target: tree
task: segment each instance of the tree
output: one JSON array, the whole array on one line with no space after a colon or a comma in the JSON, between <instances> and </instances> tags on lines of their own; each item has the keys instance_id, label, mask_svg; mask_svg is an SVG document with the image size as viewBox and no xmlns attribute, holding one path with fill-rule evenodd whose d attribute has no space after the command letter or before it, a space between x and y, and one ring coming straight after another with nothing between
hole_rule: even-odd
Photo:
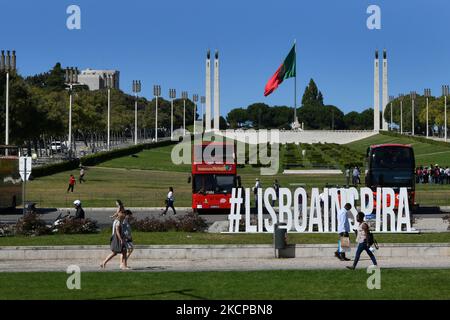
<instances>
[{"instance_id":1,"label":"tree","mask_svg":"<svg viewBox=\"0 0 450 320\"><path fill-rule=\"evenodd\" d=\"M317 106L323 106L323 96L321 92L319 91L317 86L313 79L310 79L310 81L308 85L305 89L305 91L302 98L302 106L308 106L306 107Z\"/></svg>"}]
</instances>

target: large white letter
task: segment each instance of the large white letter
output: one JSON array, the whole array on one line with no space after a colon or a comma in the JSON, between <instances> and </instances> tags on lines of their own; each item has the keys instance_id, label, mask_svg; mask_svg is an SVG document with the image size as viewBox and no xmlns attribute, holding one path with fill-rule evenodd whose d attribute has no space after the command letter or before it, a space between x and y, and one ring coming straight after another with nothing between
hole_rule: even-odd
<instances>
[{"instance_id":1,"label":"large white letter","mask_svg":"<svg viewBox=\"0 0 450 320\"><path fill-rule=\"evenodd\" d=\"M246 232L257 232L257 226L255 225L251 225L251 217L250 210L246 210L245 217ZM250 201L250 192L247 194L246 192L246 198L245 196L246 201ZM262 192L261 188L259 188L258 191L258 199ZM260 206L259 203L258 206Z\"/></svg>"},{"instance_id":2,"label":"large white letter","mask_svg":"<svg viewBox=\"0 0 450 320\"><path fill-rule=\"evenodd\" d=\"M382 205L382 189L380 188L376 188L376 232L380 232L381 230L381 223Z\"/></svg>"},{"instance_id":3,"label":"large white letter","mask_svg":"<svg viewBox=\"0 0 450 320\"><path fill-rule=\"evenodd\" d=\"M406 231L409 232L411 231L410 210L409 205L409 201L408 197L407 188L400 188L399 197L397 219L397 232L401 232L402 230L402 225L406 223ZM403 210L405 213L405 215L403 215Z\"/></svg>"},{"instance_id":4,"label":"large white letter","mask_svg":"<svg viewBox=\"0 0 450 320\"><path fill-rule=\"evenodd\" d=\"M341 209L344 206L341 203L342 194L340 195L337 188L333 188L329 190L331 197L331 229L332 233L337 231L336 220L337 214ZM342 190L344 189L339 189Z\"/></svg>"},{"instance_id":5,"label":"large white letter","mask_svg":"<svg viewBox=\"0 0 450 320\"><path fill-rule=\"evenodd\" d=\"M324 232L329 232L329 190L328 188L324 188L323 195L324 195L323 202L323 210L324 228Z\"/></svg>"},{"instance_id":6,"label":"large white letter","mask_svg":"<svg viewBox=\"0 0 450 320\"><path fill-rule=\"evenodd\" d=\"M352 187L346 190L346 194L347 202L351 204L352 206L351 210L350 210L353 215L353 220L351 221L349 221L350 226L350 230L353 230L355 227L356 223L356 219L358 212L356 208L356 200L358 200L359 195L357 189L354 187Z\"/></svg>"},{"instance_id":7,"label":"large white letter","mask_svg":"<svg viewBox=\"0 0 450 320\"><path fill-rule=\"evenodd\" d=\"M366 216L372 214L374 208L373 193L371 189L367 187L364 187L360 189L360 201L361 205L360 207L360 211L364 213Z\"/></svg>"},{"instance_id":8,"label":"large white letter","mask_svg":"<svg viewBox=\"0 0 450 320\"><path fill-rule=\"evenodd\" d=\"M293 202L294 200L294 226L297 232L303 232L306 230L307 224L307 194L304 188L297 188L294 193ZM300 226L299 221L299 213L300 215L299 208L299 198L300 196L302 200L301 203L302 223Z\"/></svg>"},{"instance_id":9,"label":"large white letter","mask_svg":"<svg viewBox=\"0 0 450 320\"><path fill-rule=\"evenodd\" d=\"M272 199L274 199L276 196L275 190L272 188L267 188L264 193L264 203L267 210L271 218L272 222L273 223L270 223L268 218L264 219L264 225L267 232L271 232L271 234L274 230L274 226L277 222L277 217L275 212L273 208L270 203Z\"/></svg>"},{"instance_id":10,"label":"large white letter","mask_svg":"<svg viewBox=\"0 0 450 320\"><path fill-rule=\"evenodd\" d=\"M316 224L318 225L318 232L323 232L322 221L321 209L320 204L320 199L319 192L318 188L312 188L311 195L310 213L309 220L309 224L308 231L311 232L313 231L313 225ZM318 213L316 214L318 215L314 215L314 212Z\"/></svg>"},{"instance_id":11,"label":"large white letter","mask_svg":"<svg viewBox=\"0 0 450 320\"><path fill-rule=\"evenodd\" d=\"M290 189L286 188L280 188L279 191L279 222L284 222L284 214L288 215L287 216L287 225L286 227L288 231L290 231L292 227L292 213L291 209L292 197ZM286 198L286 203L285 200L285 196Z\"/></svg>"},{"instance_id":12,"label":"large white letter","mask_svg":"<svg viewBox=\"0 0 450 320\"><path fill-rule=\"evenodd\" d=\"M390 230L388 231L394 232L395 230L395 214L394 210L395 204L395 193L393 189L391 188L382 188L382 196L383 218L383 232L387 232L388 230L388 216L390 216Z\"/></svg>"}]
</instances>

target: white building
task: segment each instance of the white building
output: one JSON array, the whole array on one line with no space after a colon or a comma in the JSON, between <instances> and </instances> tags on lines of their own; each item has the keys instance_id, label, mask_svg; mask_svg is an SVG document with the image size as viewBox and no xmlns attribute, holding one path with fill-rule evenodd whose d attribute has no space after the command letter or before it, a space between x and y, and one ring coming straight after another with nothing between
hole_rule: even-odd
<instances>
[{"instance_id":1,"label":"white building","mask_svg":"<svg viewBox=\"0 0 450 320\"><path fill-rule=\"evenodd\" d=\"M82 70L78 77L78 82L87 85L91 91L96 90L103 89L107 87L107 83L109 80L112 88L119 89L119 84L120 72L116 70L94 70L89 68L85 70Z\"/></svg>"}]
</instances>

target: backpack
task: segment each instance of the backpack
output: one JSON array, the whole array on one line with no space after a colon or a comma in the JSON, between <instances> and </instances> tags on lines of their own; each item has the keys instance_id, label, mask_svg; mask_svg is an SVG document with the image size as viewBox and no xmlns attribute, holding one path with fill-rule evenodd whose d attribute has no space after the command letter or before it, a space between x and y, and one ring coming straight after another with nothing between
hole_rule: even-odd
<instances>
[{"instance_id":1,"label":"backpack","mask_svg":"<svg viewBox=\"0 0 450 320\"><path fill-rule=\"evenodd\" d=\"M368 247L371 247L373 245L378 251L378 244L374 237L373 233L368 230L367 239L367 243Z\"/></svg>"}]
</instances>

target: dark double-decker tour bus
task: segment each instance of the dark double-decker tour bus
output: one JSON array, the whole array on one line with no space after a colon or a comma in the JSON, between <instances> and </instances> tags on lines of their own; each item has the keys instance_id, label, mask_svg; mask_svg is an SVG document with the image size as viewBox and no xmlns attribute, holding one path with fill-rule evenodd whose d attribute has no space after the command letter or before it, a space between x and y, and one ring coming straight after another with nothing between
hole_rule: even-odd
<instances>
[{"instance_id":1,"label":"dark double-decker tour bus","mask_svg":"<svg viewBox=\"0 0 450 320\"><path fill-rule=\"evenodd\" d=\"M19 151L18 147L0 145L0 211L2 212L14 209L22 200L22 180L19 171Z\"/></svg>"},{"instance_id":2,"label":"dark double-decker tour bus","mask_svg":"<svg viewBox=\"0 0 450 320\"><path fill-rule=\"evenodd\" d=\"M366 186L372 189L374 196L374 205L376 205L376 191L377 187L389 187L393 189L395 193L395 208L398 209L398 201L399 189L403 187L407 188L408 194L409 205L411 209L415 207L415 159L412 145L392 144L371 145L367 150L367 168L365 180ZM391 200L387 199L389 204Z\"/></svg>"},{"instance_id":3,"label":"dark double-decker tour bus","mask_svg":"<svg viewBox=\"0 0 450 320\"><path fill-rule=\"evenodd\" d=\"M204 142L193 146L192 177L192 208L194 212L203 213L219 213L228 212L230 208L230 201L232 190L236 185L236 156L234 143L218 142ZM221 161L215 161L212 164L210 160L203 157L204 151L212 150L211 156L216 157L215 160L222 159ZM215 154L219 149L221 154Z\"/></svg>"}]
</instances>

